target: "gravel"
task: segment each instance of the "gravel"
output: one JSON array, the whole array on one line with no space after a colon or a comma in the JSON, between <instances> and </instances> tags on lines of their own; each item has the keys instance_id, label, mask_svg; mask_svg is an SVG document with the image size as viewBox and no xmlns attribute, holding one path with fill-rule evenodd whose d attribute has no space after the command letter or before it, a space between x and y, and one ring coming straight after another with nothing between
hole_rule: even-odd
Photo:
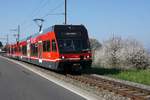
<instances>
[{"instance_id":1,"label":"gravel","mask_svg":"<svg viewBox=\"0 0 150 100\"><path fill-rule=\"evenodd\" d=\"M145 89L150 91L150 86L137 83L124 80L117 79L105 76L94 74L91 75L94 76L99 77L104 79L111 80L122 83L128 85L140 88Z\"/></svg>"}]
</instances>

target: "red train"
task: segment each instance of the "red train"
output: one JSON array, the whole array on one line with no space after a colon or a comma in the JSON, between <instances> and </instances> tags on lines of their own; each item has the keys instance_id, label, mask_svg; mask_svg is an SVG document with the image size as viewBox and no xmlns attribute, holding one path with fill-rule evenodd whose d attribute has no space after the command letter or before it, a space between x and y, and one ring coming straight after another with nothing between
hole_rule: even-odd
<instances>
[{"instance_id":1,"label":"red train","mask_svg":"<svg viewBox=\"0 0 150 100\"><path fill-rule=\"evenodd\" d=\"M38 65L42 66L43 67L58 71L80 71L86 68L91 66L92 61L90 45L88 36L87 29L82 25L55 25L53 26L48 28L44 30L43 31L42 33L38 33L25 39L25 40L20 41L15 44L12 44L8 45L7 50L7 55L10 57Z\"/></svg>"}]
</instances>

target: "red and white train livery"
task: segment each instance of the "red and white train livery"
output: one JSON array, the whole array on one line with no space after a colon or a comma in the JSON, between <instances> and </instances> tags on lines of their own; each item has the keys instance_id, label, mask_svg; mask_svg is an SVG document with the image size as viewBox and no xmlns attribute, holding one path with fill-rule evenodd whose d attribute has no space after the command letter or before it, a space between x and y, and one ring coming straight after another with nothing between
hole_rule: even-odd
<instances>
[{"instance_id":1,"label":"red and white train livery","mask_svg":"<svg viewBox=\"0 0 150 100\"><path fill-rule=\"evenodd\" d=\"M83 25L55 25L46 29L41 32L29 37L24 40L20 41L15 44L11 44L7 46L7 55L10 57L31 63L47 68L59 71L65 70L70 71L78 71L85 68L90 67L92 62L90 45L87 30Z\"/></svg>"}]
</instances>

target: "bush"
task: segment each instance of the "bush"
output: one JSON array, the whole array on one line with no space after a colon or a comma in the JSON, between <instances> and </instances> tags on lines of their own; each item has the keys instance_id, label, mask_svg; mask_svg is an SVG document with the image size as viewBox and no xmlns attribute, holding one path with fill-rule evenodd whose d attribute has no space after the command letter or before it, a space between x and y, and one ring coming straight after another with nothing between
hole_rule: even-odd
<instances>
[{"instance_id":1,"label":"bush","mask_svg":"<svg viewBox=\"0 0 150 100\"><path fill-rule=\"evenodd\" d=\"M99 48L101 49L95 51L95 57L94 64L97 66L104 66L108 68L112 68L116 66L119 66L120 62L120 58L118 54L119 54L118 51L119 53L122 47L122 39L119 37L112 37L114 38L110 38L109 40L103 42L102 47L103 48Z\"/></svg>"},{"instance_id":2,"label":"bush","mask_svg":"<svg viewBox=\"0 0 150 100\"><path fill-rule=\"evenodd\" d=\"M100 42L96 39L92 38L90 38L90 43L92 51L93 50L95 50L101 47L102 46Z\"/></svg>"},{"instance_id":3,"label":"bush","mask_svg":"<svg viewBox=\"0 0 150 100\"><path fill-rule=\"evenodd\" d=\"M95 55L95 51L102 47L101 43L96 39L92 38L90 38L90 44L92 52L92 56L93 60L95 59L94 56Z\"/></svg>"},{"instance_id":4,"label":"bush","mask_svg":"<svg viewBox=\"0 0 150 100\"><path fill-rule=\"evenodd\" d=\"M124 65L129 67L129 68L144 69L149 66L149 57L148 53L142 45L142 43L141 45L138 41L134 40L125 40L124 42L124 46L123 46L121 54L122 56L121 58L124 63Z\"/></svg>"},{"instance_id":5,"label":"bush","mask_svg":"<svg viewBox=\"0 0 150 100\"><path fill-rule=\"evenodd\" d=\"M101 48L95 51L95 56L94 54L95 59L94 60L94 64L97 66L103 66L107 68L113 68L130 69L144 69L148 67L149 65L149 57L147 52L144 48L138 41L131 39L130 40L128 39L124 40L120 37L113 37L105 41L104 41Z\"/></svg>"}]
</instances>

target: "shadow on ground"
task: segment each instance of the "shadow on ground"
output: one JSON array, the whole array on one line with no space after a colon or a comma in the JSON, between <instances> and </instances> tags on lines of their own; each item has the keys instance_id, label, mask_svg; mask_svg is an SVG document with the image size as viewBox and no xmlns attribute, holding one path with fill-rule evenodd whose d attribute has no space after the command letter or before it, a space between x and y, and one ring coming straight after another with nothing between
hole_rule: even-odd
<instances>
[{"instance_id":1,"label":"shadow on ground","mask_svg":"<svg viewBox=\"0 0 150 100\"><path fill-rule=\"evenodd\" d=\"M120 73L122 71L120 69L112 68L102 68L98 67L100 68L96 67L92 67L92 68L87 69L82 72L84 74L93 74L106 75L111 75Z\"/></svg>"}]
</instances>

